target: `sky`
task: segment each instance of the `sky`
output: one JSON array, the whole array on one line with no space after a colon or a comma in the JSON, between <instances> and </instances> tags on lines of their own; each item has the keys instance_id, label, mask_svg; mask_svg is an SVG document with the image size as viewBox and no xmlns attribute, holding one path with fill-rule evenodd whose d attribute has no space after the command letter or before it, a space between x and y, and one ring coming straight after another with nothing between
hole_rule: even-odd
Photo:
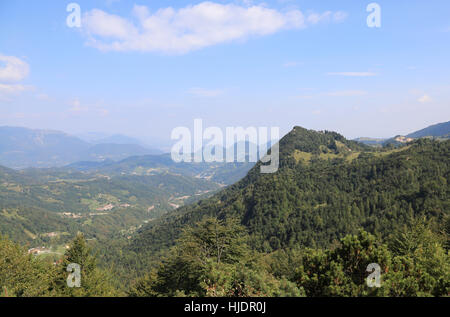
<instances>
[{"instance_id":1,"label":"sky","mask_svg":"<svg viewBox=\"0 0 450 317\"><path fill-rule=\"evenodd\" d=\"M446 0L379 0L381 27L369 27L367 6L373 1L348 0L202 1L111 0L59 1L0 0L0 125L59 130L74 134L93 132L124 134L155 143L169 141L172 129L182 126L193 129L194 118L202 118L204 127L279 127L282 136L296 126L319 130L334 130L349 138L362 137L389 137L414 131L436 123L448 121L450 115L450 2ZM80 28L72 25L78 20L67 17L76 11L67 12L67 6L73 2L80 8Z\"/></svg>"}]
</instances>

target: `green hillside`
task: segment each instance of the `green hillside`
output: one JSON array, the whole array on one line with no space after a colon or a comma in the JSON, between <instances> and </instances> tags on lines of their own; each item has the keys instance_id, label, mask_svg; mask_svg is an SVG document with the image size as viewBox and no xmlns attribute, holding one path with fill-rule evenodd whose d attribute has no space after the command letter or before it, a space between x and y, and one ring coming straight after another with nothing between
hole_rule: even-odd
<instances>
[{"instance_id":1,"label":"green hillside","mask_svg":"<svg viewBox=\"0 0 450 317\"><path fill-rule=\"evenodd\" d=\"M88 238L103 237L123 231L132 232L145 222L152 220L185 204L196 200L219 188L218 184L202 179L166 173L148 176L128 175L107 176L102 174L33 169L21 171L0 167L0 233L9 235L15 241L26 242L33 246L50 241L49 236L55 236L55 240L63 242L73 237L78 230L84 232Z\"/></svg>"},{"instance_id":2,"label":"green hillside","mask_svg":"<svg viewBox=\"0 0 450 317\"><path fill-rule=\"evenodd\" d=\"M407 135L407 137L414 138L428 137L445 138L450 138L450 121L442 123L441 123L434 125L428 127L412 133Z\"/></svg>"},{"instance_id":3,"label":"green hillside","mask_svg":"<svg viewBox=\"0 0 450 317\"><path fill-rule=\"evenodd\" d=\"M374 149L346 139L334 132L316 132L297 127L280 141L280 169L275 174L260 174L258 163L244 179L209 198L181 208L141 228L131 241L112 241L107 248L99 246L102 265L114 263L116 275L132 296L391 296L446 296L450 289L448 246L449 236L449 164L450 141L442 142L423 139L401 148L385 149ZM369 288L366 284L366 269L369 263L379 263L384 276L382 288Z\"/></svg>"},{"instance_id":4,"label":"green hillside","mask_svg":"<svg viewBox=\"0 0 450 317\"><path fill-rule=\"evenodd\" d=\"M314 247L328 247L347 234L356 232L360 227L381 237L385 237L396 228L419 216L426 216L435 220L441 219L449 210L449 142L435 142L427 140L419 140L409 147L391 150L375 150L356 142L347 140L335 132L316 132L297 127L280 141L280 170L274 174L259 174L259 162L244 179L206 200L179 209L176 216L172 215L155 222L142 229L130 247L137 252L154 252L171 246L184 226L200 220L206 215L216 216L222 219L237 217L250 232L250 244L255 249L266 252L298 245Z\"/></svg>"},{"instance_id":5,"label":"green hillside","mask_svg":"<svg viewBox=\"0 0 450 317\"><path fill-rule=\"evenodd\" d=\"M275 174L261 174L259 162L242 180L212 195L204 192L212 183L207 180L160 172L150 176L145 173L124 174L120 173L101 174L97 171L38 170L16 171L1 167L0 229L20 241L46 244L57 241L67 243L77 231L81 231L65 250L64 245L35 258L7 239L0 237L0 254L15 266L0 265L0 278L5 294L47 296L226 296L234 297L269 296L447 296L450 291L450 269L449 166L450 142L421 139L401 148L375 149L347 139L334 132L318 132L296 127L280 141L280 168ZM73 290L63 286L67 264L72 263L89 263L84 272L87 281L81 288ZM380 287L370 288L366 282L368 264L378 264L383 277ZM61 211L69 208L77 217L69 219L61 218ZM53 258L64 254L62 263L52 263ZM36 273L22 276L21 271Z\"/></svg>"}]
</instances>

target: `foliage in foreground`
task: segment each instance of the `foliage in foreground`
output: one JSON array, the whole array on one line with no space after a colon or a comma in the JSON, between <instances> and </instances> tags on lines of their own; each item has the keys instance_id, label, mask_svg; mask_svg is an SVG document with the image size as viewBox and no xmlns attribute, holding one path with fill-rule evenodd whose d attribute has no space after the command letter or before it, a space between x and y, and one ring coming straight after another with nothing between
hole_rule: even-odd
<instances>
[{"instance_id":1,"label":"foliage in foreground","mask_svg":"<svg viewBox=\"0 0 450 317\"><path fill-rule=\"evenodd\" d=\"M184 230L176 246L172 248L170 255L161 263L160 267L136 282L129 292L131 296L372 296L448 296L450 291L450 256L444 246L444 238L439 234L434 233L425 219L415 220L412 228L396 232L387 243L381 243L372 235L361 229L357 235L348 235L342 239L337 247L328 250L314 249L281 250L267 255L250 250L246 244L247 236L244 229L235 220L221 221L214 218L205 218L195 226ZM368 287L366 281L369 274L366 270L370 263L378 263L381 270L381 287Z\"/></svg>"},{"instance_id":2,"label":"foliage in foreground","mask_svg":"<svg viewBox=\"0 0 450 317\"><path fill-rule=\"evenodd\" d=\"M248 235L245 228L235 219L222 220L206 217L194 226L185 228L176 244L158 267L136 281L127 292L128 296L149 296L250 297L347 296L448 296L450 292L450 260L448 248L448 220L444 225L441 233L434 232L430 223L425 219L415 219L411 227L395 232L387 242L381 242L374 236L361 229L358 234L348 235L331 249L287 249L265 254L252 250L248 245ZM113 276L106 270L97 268L97 259L80 233L72 242L61 263L53 263L27 253L25 249L3 237L0 237L0 296L19 297L72 296L83 297L108 296L121 296L126 294L113 286ZM71 288L67 286L67 267L72 262L81 266L81 288ZM368 288L366 281L369 274L366 270L370 263L378 263L381 270L381 287Z\"/></svg>"},{"instance_id":3,"label":"foliage in foreground","mask_svg":"<svg viewBox=\"0 0 450 317\"><path fill-rule=\"evenodd\" d=\"M92 254L91 250L87 245L83 236L80 233L72 242L65 254L63 261L59 263L53 263L30 254L22 247L12 242L4 237L0 236L0 297L52 297L56 296L60 297L73 296L79 297L110 296L116 296L122 294L112 287L110 282L111 278L107 271L99 269L96 264L96 258ZM66 285L68 276L67 267L69 263L76 263L80 265L81 269L81 288L70 288Z\"/></svg>"}]
</instances>

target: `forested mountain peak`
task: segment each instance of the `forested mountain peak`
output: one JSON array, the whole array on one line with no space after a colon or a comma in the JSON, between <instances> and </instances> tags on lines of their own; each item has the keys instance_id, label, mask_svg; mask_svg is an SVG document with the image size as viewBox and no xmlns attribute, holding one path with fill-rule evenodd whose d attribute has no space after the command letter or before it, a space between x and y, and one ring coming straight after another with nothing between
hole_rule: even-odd
<instances>
[{"instance_id":1,"label":"forested mountain peak","mask_svg":"<svg viewBox=\"0 0 450 317\"><path fill-rule=\"evenodd\" d=\"M339 133L331 131L320 131L310 130L296 125L290 132L280 139L279 144L279 154L280 168L282 169L286 166L293 166L300 163L309 164L316 161L326 161L336 159L341 159L350 162L359 157L362 152L375 151L370 146L354 141L348 140ZM249 172L248 177L240 183L246 183L247 178L255 179L259 174L261 162L258 162L254 168Z\"/></svg>"},{"instance_id":2,"label":"forested mountain peak","mask_svg":"<svg viewBox=\"0 0 450 317\"><path fill-rule=\"evenodd\" d=\"M328 153L332 153L337 154L343 151L355 151L367 149L368 148L354 141L350 141L340 134L332 131L321 131L309 130L299 126L295 126L291 132L290 132L280 140L280 149L281 153L291 155L296 150L313 154Z\"/></svg>"},{"instance_id":3,"label":"forested mountain peak","mask_svg":"<svg viewBox=\"0 0 450 317\"><path fill-rule=\"evenodd\" d=\"M261 174L259 170L260 162L239 182L208 199L179 209L176 213L153 223L141 231L132 244L133 249L140 252L160 250L171 245L184 225L194 223L206 215L222 218L237 217L250 233L252 247L265 251L297 246L329 246L346 234L353 233L360 228L385 236L394 229L419 216L426 216L436 220L442 217L448 207L448 188L442 184L448 184L448 157L450 142L440 142L428 140L418 140L408 146L397 149L387 149L377 150L346 139L336 132L318 132L297 127L280 140L280 168L274 174Z\"/></svg>"}]
</instances>

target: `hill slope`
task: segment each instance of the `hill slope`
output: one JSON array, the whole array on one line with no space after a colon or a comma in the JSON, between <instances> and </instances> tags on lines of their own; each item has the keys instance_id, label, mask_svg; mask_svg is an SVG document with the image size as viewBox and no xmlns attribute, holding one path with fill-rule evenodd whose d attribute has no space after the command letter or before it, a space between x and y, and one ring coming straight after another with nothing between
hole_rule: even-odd
<instances>
[{"instance_id":1,"label":"hill slope","mask_svg":"<svg viewBox=\"0 0 450 317\"><path fill-rule=\"evenodd\" d=\"M185 204L194 201L210 192L219 189L219 185L209 181L186 176L167 173L155 175L124 175L110 176L94 173L69 172L62 170L48 169L33 169L18 171L0 166L0 234L8 234L14 241L28 242L34 245L47 241L48 233L57 233L62 242L72 237L78 231L84 232L89 237L106 237L111 234L137 227L147 221L152 220Z\"/></svg>"},{"instance_id":2,"label":"hill slope","mask_svg":"<svg viewBox=\"0 0 450 317\"><path fill-rule=\"evenodd\" d=\"M354 140L367 145L376 146L381 146L392 145L397 146L412 141L412 139L424 138L425 137L430 137L438 139L450 139L450 121L447 122L436 124L414 132L404 136L399 135L391 138L386 139L382 139L361 137Z\"/></svg>"},{"instance_id":3,"label":"hill slope","mask_svg":"<svg viewBox=\"0 0 450 317\"><path fill-rule=\"evenodd\" d=\"M265 252L287 247L302 246L316 246L327 247L346 234L356 232L360 227L379 235L387 235L394 229L409 222L414 217L424 215L437 220L450 210L449 188L450 176L449 164L450 142L436 142L429 140L418 140L412 146L391 150L376 150L346 139L335 132L316 132L297 127L280 141L280 169L275 174L259 174L259 163L239 182L208 199L179 209L176 215L165 217L143 228L130 245L130 249L141 254L146 251L153 254L172 245L183 227L195 223L208 214L221 218L238 217L250 232L252 247Z\"/></svg>"},{"instance_id":4,"label":"hill slope","mask_svg":"<svg viewBox=\"0 0 450 317\"><path fill-rule=\"evenodd\" d=\"M433 136L432 137L450 138L450 121L447 122L441 123L434 125L428 127L418 131L412 133L407 135L407 137L412 138L417 138Z\"/></svg>"},{"instance_id":5,"label":"hill slope","mask_svg":"<svg viewBox=\"0 0 450 317\"><path fill-rule=\"evenodd\" d=\"M197 163L189 163L183 162L177 163L173 161L170 154L165 154L161 155L151 155L133 156L120 161L116 162L110 160L102 162L76 162L61 169L65 170L74 171L95 172L110 175L155 175L165 173L179 174L185 176L208 180L227 185L233 184L243 178L246 174L255 164L251 162L233 163L219 162L205 163L207 162Z\"/></svg>"}]
</instances>

